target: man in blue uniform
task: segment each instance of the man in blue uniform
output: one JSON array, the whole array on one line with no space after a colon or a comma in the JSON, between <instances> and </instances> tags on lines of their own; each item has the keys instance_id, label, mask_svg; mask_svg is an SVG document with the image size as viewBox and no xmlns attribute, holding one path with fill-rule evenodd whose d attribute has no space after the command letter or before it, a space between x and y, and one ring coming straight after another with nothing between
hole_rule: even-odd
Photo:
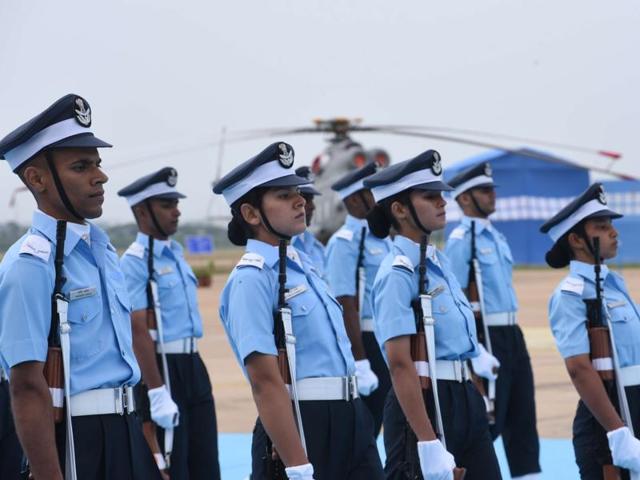
<instances>
[{"instance_id":1,"label":"man in blue uniform","mask_svg":"<svg viewBox=\"0 0 640 480\"><path fill-rule=\"evenodd\" d=\"M297 192L297 186L308 183L292 171L294 156L292 146L278 141L237 167L215 184L214 193L222 194L231 208L232 219L228 227L229 238L235 245L246 245L246 252L231 273L221 295L220 317L235 355L250 383L259 416L253 436L252 455L252 478L259 480L275 478L274 471L282 468L271 460L276 451L285 467L276 478L303 480L375 480L384 478L373 434L371 418L358 393L355 375L355 366L350 344L344 327L340 305L331 294L326 282L319 277L308 256L287 244L292 237L303 232L306 227L303 197Z\"/></svg>"},{"instance_id":2,"label":"man in blue uniform","mask_svg":"<svg viewBox=\"0 0 640 480\"><path fill-rule=\"evenodd\" d=\"M202 336L202 324L197 299L197 279L183 255L183 247L170 237L177 231L180 214L178 203L185 196L176 190L177 171L170 167L166 167L139 179L117 192L129 202L140 231L135 241L125 252L120 261L131 297L134 346L148 391L151 419L162 428L175 428L174 447L171 452L169 473L172 480L189 479L219 479L216 414L209 377L198 352L197 343ZM155 340L150 334L147 319L150 299L148 293L149 281L156 282L160 316ZM161 367L163 363L162 355L166 355L170 386L165 384ZM153 238L153 260L149 264L150 238ZM179 425L173 425L171 418L179 411ZM169 446L164 444L165 454Z\"/></svg>"},{"instance_id":3,"label":"man in blue uniform","mask_svg":"<svg viewBox=\"0 0 640 480\"><path fill-rule=\"evenodd\" d=\"M622 276L610 270L604 263L617 255L619 240L613 221L623 216L609 208L602 185L596 182L541 226L541 232L548 233L554 243L544 258L553 269L569 266L569 272L554 291L549 303L549 320L556 344L580 399L573 422L573 446L581 480L600 480L608 471L606 478L626 478L628 472L636 479L640 473L640 354L640 311L629 293ZM629 470L629 472L614 471L614 466Z\"/></svg>"},{"instance_id":4,"label":"man in blue uniform","mask_svg":"<svg viewBox=\"0 0 640 480\"><path fill-rule=\"evenodd\" d=\"M301 234L293 237L292 244L297 250L306 253L313 263L319 275L324 278L325 256L325 247L308 228ZM314 197L322 194L313 185L314 182L313 175L308 166L298 167L295 172L297 176L307 179L308 183L299 186L299 190L305 201L305 213L307 228L311 225L316 206L315 207Z\"/></svg>"},{"instance_id":5,"label":"man in blue uniform","mask_svg":"<svg viewBox=\"0 0 640 480\"><path fill-rule=\"evenodd\" d=\"M0 155L31 191L38 205L30 230L8 250L0 266L0 364L10 375L11 394L16 428L34 478L51 479L74 478L83 479L106 478L146 480L161 478L135 417L131 390L141 376L132 347L130 316L131 303L115 250L102 230L86 220L101 216L105 182L109 179L101 169L101 159L97 148L111 146L91 133L91 108L82 97L70 93L1 140ZM46 378L42 368L55 372L55 365L46 361L49 355L54 358L57 344L61 346L65 388L58 388L55 377ZM63 406L67 417L54 425L54 411ZM58 294L53 302L54 287Z\"/></svg>"},{"instance_id":6,"label":"man in blue uniform","mask_svg":"<svg viewBox=\"0 0 640 480\"><path fill-rule=\"evenodd\" d=\"M507 240L491 223L489 216L495 212L496 196L490 163L482 163L460 173L448 182L455 190L451 193L464 213L460 224L451 233L446 243L445 252L451 263L451 267L462 287L466 290L469 284L470 266L472 259L472 245L475 250L474 254L480 266L484 307L483 320L488 327L492 352L498 359L501 365L495 387L495 422L490 425L493 439L502 436L512 479L532 479L540 478L539 451L539 441L537 433L533 375L530 359L522 332L516 321L518 305L513 286L512 275L513 258Z\"/></svg>"},{"instance_id":7,"label":"man in blue uniform","mask_svg":"<svg viewBox=\"0 0 640 480\"><path fill-rule=\"evenodd\" d=\"M348 173L332 185L332 189L337 192L342 199L348 214L344 225L332 235L327 245L326 264L326 278L334 294L343 307L344 321L352 346L352 351L356 361L356 370L360 392L374 419L374 431L377 436L381 428L385 399L391 384L389 373L373 331L372 309L370 297L372 285L380 264L391 248L391 242L388 238L382 239L370 234L365 217L374 205L374 201L370 191L364 187L363 181L376 172L376 164L370 163L360 168Z\"/></svg>"}]
</instances>

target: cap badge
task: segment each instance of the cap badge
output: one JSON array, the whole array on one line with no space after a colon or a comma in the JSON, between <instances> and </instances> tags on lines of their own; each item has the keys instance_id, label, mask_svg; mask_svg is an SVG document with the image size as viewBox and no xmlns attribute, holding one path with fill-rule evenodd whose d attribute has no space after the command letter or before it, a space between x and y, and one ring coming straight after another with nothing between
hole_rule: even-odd
<instances>
[{"instance_id":1,"label":"cap badge","mask_svg":"<svg viewBox=\"0 0 640 480\"><path fill-rule=\"evenodd\" d=\"M89 106L82 98L78 97L75 101L76 108L75 109L75 119L83 126L88 128L91 124L91 110Z\"/></svg>"},{"instance_id":2,"label":"cap badge","mask_svg":"<svg viewBox=\"0 0 640 480\"><path fill-rule=\"evenodd\" d=\"M598 193L598 195L597 200L603 205L607 205L607 200L606 195L603 188L601 187Z\"/></svg>"},{"instance_id":3,"label":"cap badge","mask_svg":"<svg viewBox=\"0 0 640 480\"><path fill-rule=\"evenodd\" d=\"M175 187L177 183L177 172L175 169L171 169L167 178L167 184L172 187Z\"/></svg>"},{"instance_id":4,"label":"cap badge","mask_svg":"<svg viewBox=\"0 0 640 480\"><path fill-rule=\"evenodd\" d=\"M440 155L438 152L434 152L433 155L433 159L431 167L430 167L432 172L435 176L439 176L442 172L441 159Z\"/></svg>"},{"instance_id":5,"label":"cap badge","mask_svg":"<svg viewBox=\"0 0 640 480\"><path fill-rule=\"evenodd\" d=\"M294 156L293 151L289 148L287 144L281 142L278 146L280 152L278 160L281 165L285 168L289 168L293 165L294 161Z\"/></svg>"},{"instance_id":6,"label":"cap badge","mask_svg":"<svg viewBox=\"0 0 640 480\"><path fill-rule=\"evenodd\" d=\"M484 174L485 176L490 177L492 176L492 169L490 164L489 163L485 163L484 170Z\"/></svg>"}]
</instances>

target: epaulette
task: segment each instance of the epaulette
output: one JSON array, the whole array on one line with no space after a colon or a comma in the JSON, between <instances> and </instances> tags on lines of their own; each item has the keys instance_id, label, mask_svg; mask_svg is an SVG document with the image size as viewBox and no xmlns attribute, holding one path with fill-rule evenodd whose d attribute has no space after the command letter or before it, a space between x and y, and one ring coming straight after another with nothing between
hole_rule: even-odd
<instances>
[{"instance_id":1,"label":"epaulette","mask_svg":"<svg viewBox=\"0 0 640 480\"><path fill-rule=\"evenodd\" d=\"M408 271L412 273L414 272L414 267L411 261L407 256L401 255L397 255L394 259L393 264L392 262L392 267L399 267Z\"/></svg>"},{"instance_id":2,"label":"epaulette","mask_svg":"<svg viewBox=\"0 0 640 480\"><path fill-rule=\"evenodd\" d=\"M125 252L124 254L127 255L131 255L139 258L142 259L144 258L145 250L145 246L137 242L133 242L128 248Z\"/></svg>"},{"instance_id":3,"label":"epaulette","mask_svg":"<svg viewBox=\"0 0 640 480\"><path fill-rule=\"evenodd\" d=\"M343 239L348 241L352 241L353 240L354 232L345 228L342 228L335 233L335 237Z\"/></svg>"},{"instance_id":4,"label":"epaulette","mask_svg":"<svg viewBox=\"0 0 640 480\"><path fill-rule=\"evenodd\" d=\"M261 270L263 268L265 259L262 255L252 252L248 252L243 255L238 263L237 262L236 268L249 266L254 267Z\"/></svg>"},{"instance_id":5,"label":"epaulette","mask_svg":"<svg viewBox=\"0 0 640 480\"><path fill-rule=\"evenodd\" d=\"M51 243L45 238L38 235L32 234L27 236L21 245L19 252L19 254L26 254L37 257L47 262L48 262L51 252Z\"/></svg>"},{"instance_id":6,"label":"epaulette","mask_svg":"<svg viewBox=\"0 0 640 480\"><path fill-rule=\"evenodd\" d=\"M463 239L467 230L464 226L460 225L454 229L449 235L449 239Z\"/></svg>"},{"instance_id":7,"label":"epaulette","mask_svg":"<svg viewBox=\"0 0 640 480\"><path fill-rule=\"evenodd\" d=\"M567 276L560 285L561 291L574 293L578 295L582 295L584 288L584 278L580 277Z\"/></svg>"}]
</instances>

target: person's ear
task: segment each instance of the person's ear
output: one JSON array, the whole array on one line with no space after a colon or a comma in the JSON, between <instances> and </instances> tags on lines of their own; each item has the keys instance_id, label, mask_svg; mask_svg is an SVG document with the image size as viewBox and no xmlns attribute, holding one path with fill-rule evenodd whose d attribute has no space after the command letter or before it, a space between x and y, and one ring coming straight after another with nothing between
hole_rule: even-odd
<instances>
[{"instance_id":1,"label":"person's ear","mask_svg":"<svg viewBox=\"0 0 640 480\"><path fill-rule=\"evenodd\" d=\"M262 221L259 209L253 206L248 203L245 203L240 206L240 213L245 222L251 225L256 226L260 225Z\"/></svg>"},{"instance_id":2,"label":"person's ear","mask_svg":"<svg viewBox=\"0 0 640 480\"><path fill-rule=\"evenodd\" d=\"M391 214L399 221L406 220L409 214L409 210L407 206L398 201L393 201L390 207Z\"/></svg>"},{"instance_id":3,"label":"person's ear","mask_svg":"<svg viewBox=\"0 0 640 480\"><path fill-rule=\"evenodd\" d=\"M35 165L28 165L22 173L22 177L24 182L29 189L30 190L35 193L42 193L46 192L48 185L48 179L45 170Z\"/></svg>"},{"instance_id":4,"label":"person's ear","mask_svg":"<svg viewBox=\"0 0 640 480\"><path fill-rule=\"evenodd\" d=\"M584 240L585 239L581 236L574 232L572 232L567 237L570 248L575 251L576 250L586 250L586 245Z\"/></svg>"}]
</instances>

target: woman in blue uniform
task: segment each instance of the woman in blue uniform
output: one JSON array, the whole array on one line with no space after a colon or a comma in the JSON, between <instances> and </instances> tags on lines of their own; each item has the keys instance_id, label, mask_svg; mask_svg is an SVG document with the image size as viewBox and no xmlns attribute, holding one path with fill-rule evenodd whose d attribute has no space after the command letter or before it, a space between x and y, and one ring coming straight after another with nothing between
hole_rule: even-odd
<instances>
[{"instance_id":1,"label":"woman in blue uniform","mask_svg":"<svg viewBox=\"0 0 640 480\"><path fill-rule=\"evenodd\" d=\"M253 479L274 478L273 470L281 468L271 460L276 456L262 447L271 443L285 467L289 479L381 479L383 474L372 431L371 418L358 396L354 362L349 341L344 328L340 307L306 255L285 243L306 228L303 198L296 187L309 181L293 174L293 148L286 143L278 142L271 145L255 157L243 163L223 178L214 188L214 192L222 194L231 208L232 218L228 228L229 239L236 245L246 245L246 252L231 274L221 296L220 316L234 352L250 383L260 419L254 432L252 455ZM286 347L290 376L294 381L288 386L283 378L284 369L279 368L278 356L284 349L281 334L277 345L274 334L283 330L287 341ZM285 302L291 312L290 329L282 319L286 317L284 310L279 310Z\"/></svg>"},{"instance_id":2,"label":"woman in blue uniform","mask_svg":"<svg viewBox=\"0 0 640 480\"><path fill-rule=\"evenodd\" d=\"M576 460L582 479L599 480L604 478L603 469L611 469L611 465L632 470L633 474L640 475L640 442L632 432L640 433L640 312L628 292L622 277L599 263L616 257L618 244L618 233L611 221L622 216L608 208L601 184L595 183L542 226L541 231L549 234L555 244L546 255L546 262L553 268L569 267L569 272L553 293L549 305L549 319L555 340L580 399L573 424L573 442ZM594 319L594 310L589 308L595 299L598 304L595 310L611 332L611 350L606 358L599 358L591 348L589 327ZM615 373L617 384L600 379L604 372L610 372L615 364L619 367ZM596 284L600 284L600 296L596 290Z\"/></svg>"},{"instance_id":3,"label":"woman in blue uniform","mask_svg":"<svg viewBox=\"0 0 640 480\"><path fill-rule=\"evenodd\" d=\"M376 336L384 350L394 386L387 399L384 417L384 437L387 456L385 471L387 478L453 479L456 466L466 468L466 480L501 478L489 431L485 408L482 398L470 380L470 371L466 361L471 360L476 373L494 379L498 362L478 344L472 310L449 266L447 259L431 245L426 246L426 239L430 233L443 228L446 220L444 208L446 204L440 192L452 189L443 182L439 153L430 150L412 159L395 165L365 180L365 186L371 189L377 204L368 219L371 231L380 237L387 236L392 225L397 232L392 251L381 264L373 288L373 305ZM434 342L433 363L420 360L411 350L416 348L417 328L423 325L422 309L417 323L412 303L425 289L431 296L435 328L424 327L425 338ZM421 259L421 241L424 246L425 258ZM420 288L421 275L427 282ZM436 389L427 385L426 376Z\"/></svg>"}]
</instances>

